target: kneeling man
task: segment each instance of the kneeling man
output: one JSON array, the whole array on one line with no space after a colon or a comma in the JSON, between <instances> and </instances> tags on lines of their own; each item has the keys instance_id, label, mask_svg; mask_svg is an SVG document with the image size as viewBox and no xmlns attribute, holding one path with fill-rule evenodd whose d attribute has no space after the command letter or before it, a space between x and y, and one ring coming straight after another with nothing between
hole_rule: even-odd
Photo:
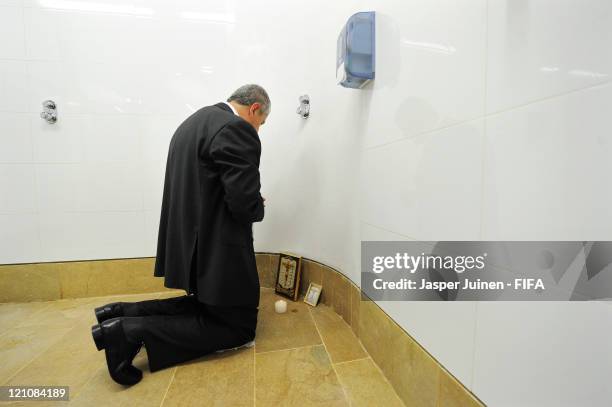
<instances>
[{"instance_id":1,"label":"kneeling man","mask_svg":"<svg viewBox=\"0 0 612 407\"><path fill-rule=\"evenodd\" d=\"M131 364L143 344L147 350L149 369L153 372L219 350L250 345L255 338L260 289L253 245L252 223L264 218L264 199L261 195L259 167L261 148L258 132L270 112L270 99L262 87L253 84L240 87L224 102L202 108L186 119L177 129L170 142L166 167L154 276L164 277L164 287L184 289L187 295L161 300L111 303L95 309L99 324L92 326L92 334L98 350L104 349L110 375L117 382L128 386L141 380L142 372Z\"/></svg>"}]
</instances>

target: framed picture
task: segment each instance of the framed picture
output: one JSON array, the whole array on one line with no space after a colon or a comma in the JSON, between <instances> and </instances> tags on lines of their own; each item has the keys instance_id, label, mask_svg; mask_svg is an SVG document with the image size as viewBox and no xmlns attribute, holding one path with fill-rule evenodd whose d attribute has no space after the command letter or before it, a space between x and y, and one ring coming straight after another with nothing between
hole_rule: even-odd
<instances>
[{"instance_id":1,"label":"framed picture","mask_svg":"<svg viewBox=\"0 0 612 407\"><path fill-rule=\"evenodd\" d=\"M278 265L277 276L275 288L276 293L291 299L291 300L296 301L299 293L299 286L301 274L301 257L288 253L281 253Z\"/></svg>"},{"instance_id":2,"label":"framed picture","mask_svg":"<svg viewBox=\"0 0 612 407\"><path fill-rule=\"evenodd\" d=\"M317 304L321 293L322 287L320 284L310 283L307 291L304 297L304 302L315 307Z\"/></svg>"}]
</instances>

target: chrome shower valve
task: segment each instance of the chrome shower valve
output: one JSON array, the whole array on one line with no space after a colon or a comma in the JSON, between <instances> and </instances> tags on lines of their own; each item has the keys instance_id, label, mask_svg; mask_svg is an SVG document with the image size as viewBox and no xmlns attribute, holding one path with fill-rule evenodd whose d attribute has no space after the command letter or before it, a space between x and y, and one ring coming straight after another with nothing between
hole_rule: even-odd
<instances>
[{"instance_id":1,"label":"chrome shower valve","mask_svg":"<svg viewBox=\"0 0 612 407\"><path fill-rule=\"evenodd\" d=\"M43 107L43 111L40 113L40 117L46 121L50 124L56 123L57 119L57 108L55 102L51 100L47 100L42 103Z\"/></svg>"}]
</instances>

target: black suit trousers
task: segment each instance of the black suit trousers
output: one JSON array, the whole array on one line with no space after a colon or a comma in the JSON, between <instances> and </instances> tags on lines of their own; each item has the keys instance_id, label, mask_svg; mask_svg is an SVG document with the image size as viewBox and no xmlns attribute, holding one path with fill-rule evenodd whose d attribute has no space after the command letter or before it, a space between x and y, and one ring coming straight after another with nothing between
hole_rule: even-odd
<instances>
[{"instance_id":1,"label":"black suit trousers","mask_svg":"<svg viewBox=\"0 0 612 407\"><path fill-rule=\"evenodd\" d=\"M129 341L143 343L147 351L149 370L154 372L216 351L240 346L254 339L257 321L258 307L222 307L203 304L197 300L197 295L192 294L165 299L156 299L124 304L123 329Z\"/></svg>"}]
</instances>

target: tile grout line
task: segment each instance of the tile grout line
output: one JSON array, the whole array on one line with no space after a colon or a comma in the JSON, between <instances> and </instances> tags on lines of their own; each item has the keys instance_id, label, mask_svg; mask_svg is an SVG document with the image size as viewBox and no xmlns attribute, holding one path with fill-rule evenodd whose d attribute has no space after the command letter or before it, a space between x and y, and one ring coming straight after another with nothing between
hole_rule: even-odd
<instances>
[{"instance_id":1,"label":"tile grout line","mask_svg":"<svg viewBox=\"0 0 612 407\"><path fill-rule=\"evenodd\" d=\"M50 308L54 305L53 302L57 300L50 300L52 301L48 301L48 305L43 307L29 316L16 325L11 328L13 329L22 328L27 321L28 320L36 317L44 311L48 310Z\"/></svg>"},{"instance_id":2,"label":"tile grout line","mask_svg":"<svg viewBox=\"0 0 612 407\"><path fill-rule=\"evenodd\" d=\"M71 117L96 116L107 117L116 117L120 116L125 117L134 117L145 118L153 114L149 113L108 113L110 112L102 113L92 113L70 112L65 112L62 116ZM25 63L40 62L48 62L52 63L59 62L50 59L36 58L25 59L15 58L0 58L0 62L21 62ZM12 113L17 114L30 115L34 117L38 117L38 113L33 110L9 110L0 108L0 113ZM164 118L175 118L183 115L176 113L156 113L154 116ZM1 4L0 7L4 7Z\"/></svg>"},{"instance_id":3,"label":"tile grout line","mask_svg":"<svg viewBox=\"0 0 612 407\"><path fill-rule=\"evenodd\" d=\"M287 351L291 350L295 350L319 345L323 343L321 341L321 343L306 345L290 348L277 349L273 350L265 351L256 353L259 355L277 352Z\"/></svg>"},{"instance_id":4,"label":"tile grout line","mask_svg":"<svg viewBox=\"0 0 612 407\"><path fill-rule=\"evenodd\" d=\"M536 99L523 103L504 108L490 112L486 112L482 117L481 115L464 119L457 122L427 130L408 136L406 136L380 144L364 148L361 152L365 152L391 145L392 144L410 140L414 140L437 132L464 125L480 120L485 120L489 117L498 115L525 108L531 105L545 102L563 97L602 86L606 86L612 83L612 80L608 80L591 84L584 87L560 92L556 94Z\"/></svg>"},{"instance_id":5,"label":"tile grout line","mask_svg":"<svg viewBox=\"0 0 612 407\"><path fill-rule=\"evenodd\" d=\"M365 354L369 357L370 355L359 336L359 334L354 331L353 328L354 321L353 320L354 313L353 312L353 307L356 305L357 307L358 317L356 322L357 326L357 329L360 333L360 323L362 296L362 291L360 286L354 286L358 292L358 300L356 304L353 304L352 296L350 292L349 292L350 302L349 300L350 306L351 324L348 325L351 331L356 338L358 342ZM350 291L353 288L349 288Z\"/></svg>"},{"instance_id":6,"label":"tile grout line","mask_svg":"<svg viewBox=\"0 0 612 407\"><path fill-rule=\"evenodd\" d=\"M173 372L163 396L160 403L160 407L162 406L168 393L175 376L178 369L178 366L175 366L173 370Z\"/></svg>"},{"instance_id":7,"label":"tile grout line","mask_svg":"<svg viewBox=\"0 0 612 407\"><path fill-rule=\"evenodd\" d=\"M323 305L319 306L325 307L329 307L329 311L334 315L338 317L345 328L348 328L349 332L353 335L364 354L369 355L369 352L365 348L365 347L360 339L355 333L352 329L351 325L339 314L331 306ZM358 358L341 362L336 362L335 364L350 362L352 361L365 359L366 357L362 358ZM317 307L308 308L313 312L312 310ZM322 337L321 336L322 342L324 342ZM352 304L349 306L352 307ZM313 320L315 320L313 316ZM316 326L316 321L315 324Z\"/></svg>"},{"instance_id":8,"label":"tile grout line","mask_svg":"<svg viewBox=\"0 0 612 407\"><path fill-rule=\"evenodd\" d=\"M487 115L488 107L488 74L489 66L488 62L489 52L489 0L485 0L485 39L484 82L484 107L483 134L481 144L481 188L480 211L480 239L482 240L485 233L485 175L487 159L488 131L488 125L489 119ZM474 325L472 335L472 346L471 365L469 382L469 386L461 384L472 393L473 386L475 370L476 346L478 315L478 302L476 302L474 308ZM438 395L439 401L441 392L439 390ZM440 388L441 391L441 380L439 380Z\"/></svg>"},{"instance_id":9,"label":"tile grout line","mask_svg":"<svg viewBox=\"0 0 612 407\"><path fill-rule=\"evenodd\" d=\"M356 338L364 353L369 356L370 355L369 353L363 344L361 340L352 330L352 329L349 325L349 328L351 328L351 331Z\"/></svg>"},{"instance_id":10,"label":"tile grout line","mask_svg":"<svg viewBox=\"0 0 612 407\"><path fill-rule=\"evenodd\" d=\"M473 392L474 384L475 369L476 355L477 330L478 320L478 311L479 305L476 301L475 308L474 317L473 340L472 360L472 364L470 374L470 379L469 388L464 385L471 392Z\"/></svg>"},{"instance_id":11,"label":"tile grout line","mask_svg":"<svg viewBox=\"0 0 612 407\"><path fill-rule=\"evenodd\" d=\"M416 140L434 133L461 126L484 119L484 116L477 115L452 123L442 126L420 132L412 135L406 136L401 136L400 138L396 139L383 143L364 148L361 152L366 152L391 145L397 143L412 140Z\"/></svg>"},{"instance_id":12,"label":"tile grout line","mask_svg":"<svg viewBox=\"0 0 612 407\"><path fill-rule=\"evenodd\" d=\"M536 104L552 100L566 96L571 95L585 91L591 90L598 87L604 87L612 84L612 80L607 80L599 82L592 83L583 87L568 90L557 93L552 95L534 99L530 101L512 106L500 109L486 113L486 117L490 116L494 116L505 113L515 110L521 109L533 104Z\"/></svg>"},{"instance_id":13,"label":"tile grout line","mask_svg":"<svg viewBox=\"0 0 612 407\"><path fill-rule=\"evenodd\" d=\"M312 313L311 308L307 308L311 319L320 338L326 353L330 360L330 365L342 390L346 400L347 400L349 407L352 407L352 402L348 395L347 391L344 385L343 385L332 361L331 355L327 349L325 342L319 330L315 319Z\"/></svg>"},{"instance_id":14,"label":"tile grout line","mask_svg":"<svg viewBox=\"0 0 612 407\"><path fill-rule=\"evenodd\" d=\"M338 362L333 362L334 365L338 365L345 364L353 362L365 360L369 358L369 356L364 356L366 357L360 358L349 360Z\"/></svg>"},{"instance_id":15,"label":"tile grout line","mask_svg":"<svg viewBox=\"0 0 612 407\"><path fill-rule=\"evenodd\" d=\"M339 313L338 315L332 307L332 312L339 316L341 321L345 324L349 331L356 339L364 354L369 355L369 353L366 349L358 335L354 332L352 328L352 324L349 324ZM352 310L353 304L349 297L350 310L349 311L351 315L351 323L352 321ZM361 288L356 286L357 290L359 290L359 297L361 297ZM356 360L366 359L365 358L353 359ZM351 297L350 291L348 296ZM361 303L361 298L358 302ZM349 291L352 289L349 287ZM343 361L338 363L344 363ZM359 322L356 323L359 324Z\"/></svg>"},{"instance_id":16,"label":"tile grout line","mask_svg":"<svg viewBox=\"0 0 612 407\"><path fill-rule=\"evenodd\" d=\"M319 307L324 307L328 308L330 312L334 315L340 320L342 325L348 329L350 333L356 340L364 354L369 355L369 353L366 349L358 335L354 332L352 328L352 324L348 323L343 317L343 316L336 312L333 306L326 305L324 304L320 304ZM352 303L350 291L353 287L349 287L349 311L351 315L351 321L352 319L352 309L353 305ZM309 307L310 311L316 326L316 320L312 314L313 310L318 307ZM354 286L359 292L359 296L361 296L361 288L355 285ZM357 358L349 361L365 359L363 358ZM336 364L341 363L350 362L348 361L341 362L337 362ZM349 281L349 284L352 284L352 281ZM320 334L322 341L324 340ZM358 302L361 303L361 298Z\"/></svg>"},{"instance_id":17,"label":"tile grout line","mask_svg":"<svg viewBox=\"0 0 612 407\"><path fill-rule=\"evenodd\" d=\"M368 358L370 358L371 359L373 364L375 365L379 372L381 374L385 381L391 388L402 405L406 406L405 402L400 397L392 383L389 380L380 367L376 362L371 356L368 352Z\"/></svg>"},{"instance_id":18,"label":"tile grout line","mask_svg":"<svg viewBox=\"0 0 612 407\"><path fill-rule=\"evenodd\" d=\"M441 399L441 393L442 385L441 387L443 369L438 369L438 374L437 372L438 378L437 395L436 400L436 407L440 407Z\"/></svg>"},{"instance_id":19,"label":"tile grout line","mask_svg":"<svg viewBox=\"0 0 612 407\"><path fill-rule=\"evenodd\" d=\"M402 234L371 223L363 220L360 220L360 222L366 225L385 231L405 238L412 240L416 242L423 242L423 240L417 239L413 237L405 235Z\"/></svg>"},{"instance_id":20,"label":"tile grout line","mask_svg":"<svg viewBox=\"0 0 612 407\"><path fill-rule=\"evenodd\" d=\"M480 198L479 202L480 206L479 211L479 236L482 241L485 229L484 221L485 223L485 191L486 187L485 185L487 156L486 152L488 143L487 142L488 121L485 119L482 125L483 133L481 137L480 145L481 149L481 164L480 168L481 172L480 177Z\"/></svg>"},{"instance_id":21,"label":"tile grout line","mask_svg":"<svg viewBox=\"0 0 612 407\"><path fill-rule=\"evenodd\" d=\"M489 1L485 0L485 22L484 27L485 31L484 58L484 85L483 128L483 132L481 142L481 154L480 199L480 220L479 231L480 239L482 239L484 230L484 219L485 185L485 173L487 158L486 149L487 143L488 119L486 115L488 107L488 55L489 43L488 38L489 30L488 26L489 16Z\"/></svg>"},{"instance_id":22,"label":"tile grout line","mask_svg":"<svg viewBox=\"0 0 612 407\"><path fill-rule=\"evenodd\" d=\"M22 325L25 323L25 319L17 324L5 330L5 332L0 333L0 338L7 334L11 331L15 329L21 328L25 327ZM27 317L27 319L34 317L38 314L45 310L53 305L51 303L46 306L34 312L34 313ZM24 304L22 303L15 303L18 304Z\"/></svg>"},{"instance_id":23,"label":"tile grout line","mask_svg":"<svg viewBox=\"0 0 612 407\"><path fill-rule=\"evenodd\" d=\"M94 370L90 377L85 381L78 392L76 392L72 398L73 399L68 401L70 402L77 398L79 394L83 393L82 392L86 387L94 378L97 374L99 370L104 368L105 366L101 364L100 363L101 367L98 369Z\"/></svg>"},{"instance_id":24,"label":"tile grout line","mask_svg":"<svg viewBox=\"0 0 612 407\"><path fill-rule=\"evenodd\" d=\"M41 221L41 213L39 194L41 181L40 183L39 167L37 161L35 144L33 134L33 116L28 114L28 133L30 145L30 149L32 164L34 168L34 183L36 195L35 198L35 213L38 225L36 232L39 254L42 258L43 252L42 234L40 225ZM30 41L27 34L26 9L24 6L22 10L24 42L24 54L26 59L29 59L30 55ZM32 88L32 84L31 63L26 62L26 86L29 92ZM60 283L60 297L62 288Z\"/></svg>"},{"instance_id":25,"label":"tile grout line","mask_svg":"<svg viewBox=\"0 0 612 407\"><path fill-rule=\"evenodd\" d=\"M257 349L257 343L256 339L257 333L254 339L253 354L253 407L256 407L257 390L256 383L256 367L257 361L256 363ZM271 270L271 263L269 255L268 258L269 267ZM261 294L261 286L260 288L260 296ZM259 275L259 268L258 270L258 277ZM257 308L261 309L261 306ZM257 329L257 324L256 326L256 331Z\"/></svg>"},{"instance_id":26,"label":"tile grout line","mask_svg":"<svg viewBox=\"0 0 612 407\"><path fill-rule=\"evenodd\" d=\"M256 389L256 354L257 356L256 347L256 341L253 347L253 406L256 407L256 394L257 396Z\"/></svg>"}]
</instances>

